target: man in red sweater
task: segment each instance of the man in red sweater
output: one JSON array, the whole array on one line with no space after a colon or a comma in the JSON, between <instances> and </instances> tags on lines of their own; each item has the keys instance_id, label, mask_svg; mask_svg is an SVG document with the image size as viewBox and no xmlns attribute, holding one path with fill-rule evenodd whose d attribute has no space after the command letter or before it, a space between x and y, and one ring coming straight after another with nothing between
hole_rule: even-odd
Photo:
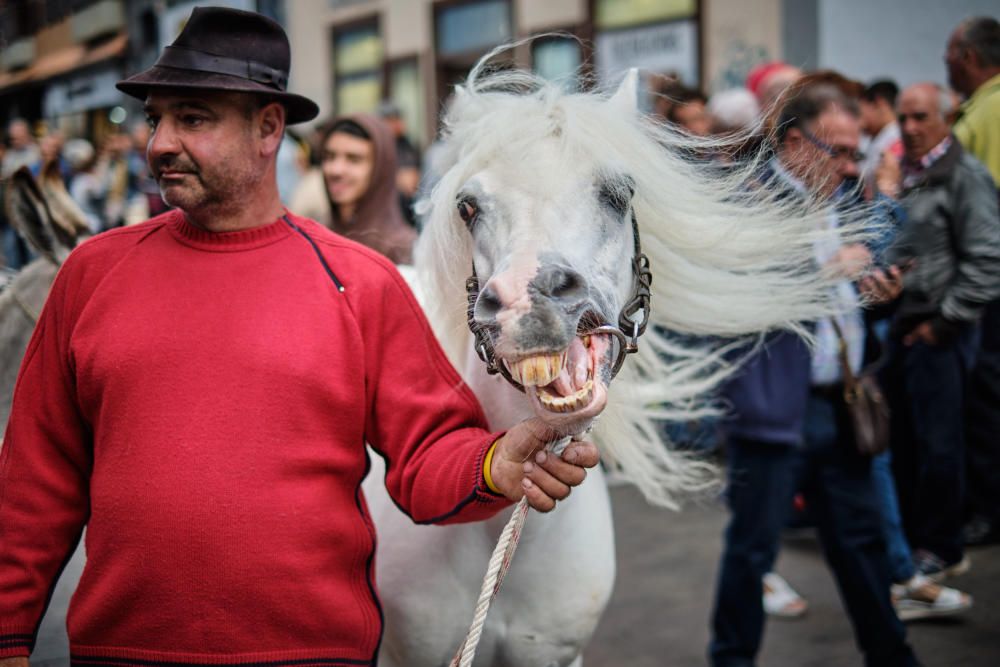
<instances>
[{"instance_id":1,"label":"man in red sweater","mask_svg":"<svg viewBox=\"0 0 1000 667\"><path fill-rule=\"evenodd\" d=\"M373 581L376 538L360 486L369 466L366 442L387 460L386 484L396 503L418 523L482 520L525 495L535 509L550 510L598 461L593 444L573 443L561 457L543 451L555 434L538 421L526 421L504 434L489 433L477 401L444 357L411 294L391 263L372 251L282 209L275 180L275 158L285 125L316 116L315 103L285 91L289 59L288 40L278 25L254 13L197 8L177 40L152 68L118 84L125 93L142 98L153 130L147 157L165 200L177 209L142 224L101 234L78 248L62 267L23 361L0 460L0 666L25 666L53 583L86 526L87 563L67 617L73 665L375 665L383 620Z\"/></svg>"}]
</instances>

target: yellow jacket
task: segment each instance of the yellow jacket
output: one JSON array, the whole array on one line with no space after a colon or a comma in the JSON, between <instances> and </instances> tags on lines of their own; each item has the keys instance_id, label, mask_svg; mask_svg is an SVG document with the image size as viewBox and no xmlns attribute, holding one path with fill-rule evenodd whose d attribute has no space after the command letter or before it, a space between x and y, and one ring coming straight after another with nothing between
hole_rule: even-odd
<instances>
[{"instance_id":1,"label":"yellow jacket","mask_svg":"<svg viewBox=\"0 0 1000 667\"><path fill-rule=\"evenodd\" d=\"M996 185L1000 188L1000 73L982 84L960 108L960 115L953 128L954 133L966 150L977 158L988 168Z\"/></svg>"}]
</instances>

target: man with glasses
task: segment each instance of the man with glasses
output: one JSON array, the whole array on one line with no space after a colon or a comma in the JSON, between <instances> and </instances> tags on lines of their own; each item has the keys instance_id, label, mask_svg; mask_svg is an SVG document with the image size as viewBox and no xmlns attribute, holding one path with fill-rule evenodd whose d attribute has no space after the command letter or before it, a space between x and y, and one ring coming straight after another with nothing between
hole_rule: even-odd
<instances>
[{"instance_id":1,"label":"man with glasses","mask_svg":"<svg viewBox=\"0 0 1000 667\"><path fill-rule=\"evenodd\" d=\"M904 280L890 335L891 359L887 386L893 417L893 448L902 512L918 570L935 581L963 572L970 566L963 547L964 453L963 416L967 383L978 345L978 323L983 306L1000 295L1000 229L996 193L990 174L952 135L944 113L950 102L945 91L934 83L920 83L907 88L898 96L897 111L904 148L900 197L907 219L900 232L894 255L897 261L913 259L913 267Z\"/></svg>"},{"instance_id":2,"label":"man with glasses","mask_svg":"<svg viewBox=\"0 0 1000 667\"><path fill-rule=\"evenodd\" d=\"M776 557L780 532L788 518L794 493L801 488L823 544L826 559L835 576L866 665L901 667L917 664L891 600L889 570L870 458L860 456L853 445L842 400L843 390L834 325L829 318L816 324L816 349L811 351L797 336L776 334L727 387L724 395L733 408L731 418L725 421L729 472L728 500L731 511L717 587L709 653L713 667L748 667L754 665L763 632L762 577L770 570ZM780 111L775 153L761 178L761 186L792 202L830 205L820 223L836 227L847 212L840 204L842 187L858 177L860 128L857 110L836 88L821 84L803 89ZM864 343L864 325L852 281L871 259L870 250L860 245L816 244L815 260L845 277L836 289L844 310L835 318L847 341L854 372L861 367Z\"/></svg>"}]
</instances>

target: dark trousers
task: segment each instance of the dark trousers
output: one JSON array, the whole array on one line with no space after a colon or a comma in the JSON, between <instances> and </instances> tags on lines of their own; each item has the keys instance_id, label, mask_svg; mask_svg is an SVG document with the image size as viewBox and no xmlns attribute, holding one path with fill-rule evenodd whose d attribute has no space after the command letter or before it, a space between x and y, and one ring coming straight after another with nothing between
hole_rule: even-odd
<instances>
[{"instance_id":1,"label":"dark trousers","mask_svg":"<svg viewBox=\"0 0 1000 667\"><path fill-rule=\"evenodd\" d=\"M872 482L870 460L855 455L850 446L838 441L839 429L828 421L836 418L836 406L825 397L810 397L806 446L800 449L780 444L738 439L730 439L728 500L732 516L725 535L724 551L720 565L712 622L713 636L709 651L714 667L752 667L760 645L764 624L761 580L774 561L782 528L789 513L793 493L800 487L817 526L826 559L835 577L867 666L917 665L890 600L890 578L876 495Z\"/></svg>"},{"instance_id":2,"label":"dark trousers","mask_svg":"<svg viewBox=\"0 0 1000 667\"><path fill-rule=\"evenodd\" d=\"M988 305L984 312L981 330L981 344L971 376L965 426L967 453L967 506L970 514L980 514L1000 529L1000 299Z\"/></svg>"},{"instance_id":3,"label":"dark trousers","mask_svg":"<svg viewBox=\"0 0 1000 667\"><path fill-rule=\"evenodd\" d=\"M884 382L892 411L892 453L904 526L912 548L929 550L950 564L962 558L964 550L961 532L964 517L965 455L963 420L968 380L978 344L978 327L968 326L950 343L932 346L919 342L908 348L895 341L890 348L891 355Z\"/></svg>"}]
</instances>

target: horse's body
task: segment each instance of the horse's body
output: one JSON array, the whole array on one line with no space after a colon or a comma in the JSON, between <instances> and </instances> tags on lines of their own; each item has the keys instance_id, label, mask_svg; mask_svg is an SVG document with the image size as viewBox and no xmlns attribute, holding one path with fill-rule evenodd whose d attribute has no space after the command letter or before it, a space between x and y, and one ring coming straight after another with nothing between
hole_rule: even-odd
<instances>
[{"instance_id":1,"label":"horse's body","mask_svg":"<svg viewBox=\"0 0 1000 667\"><path fill-rule=\"evenodd\" d=\"M671 507L677 494L707 485L706 467L667 449L657 419L690 419L713 411L701 398L734 370L727 360L735 339L777 328L802 331L799 322L832 312L828 279L810 264L822 212L796 209L746 185L752 170L713 175L663 146L706 147L638 116L633 79L627 79L612 99L589 93L572 95L520 72L481 76L478 67L458 94L445 121L449 167L428 200L424 230L415 255L418 293L445 351L479 397L493 428L504 428L530 415L542 416L575 433L591 425L593 413L587 411L583 379L594 379L595 392L608 391L608 405L591 434L615 472L637 485L652 502ZM615 569L610 505L603 474L598 471L550 514L529 516L515 558L488 618L475 663L478 667L576 666L610 595ZM466 634L490 553L510 512L482 524L440 527L411 525L393 506L381 486L378 468L364 487L379 534L377 580L387 619L380 666L435 667L447 664ZM652 308L641 314L653 324L611 388L615 337L586 335L598 324L615 324L636 287L637 233L655 274ZM523 395L497 376L488 376L466 322L466 277L474 270L478 280L469 304L473 328L483 330L499 361L528 388ZM701 347L676 342L667 331L720 338ZM551 362L563 369L559 376L541 371ZM545 407L570 400L569 411ZM524 379L537 371L546 377L535 382Z\"/></svg>"}]
</instances>

